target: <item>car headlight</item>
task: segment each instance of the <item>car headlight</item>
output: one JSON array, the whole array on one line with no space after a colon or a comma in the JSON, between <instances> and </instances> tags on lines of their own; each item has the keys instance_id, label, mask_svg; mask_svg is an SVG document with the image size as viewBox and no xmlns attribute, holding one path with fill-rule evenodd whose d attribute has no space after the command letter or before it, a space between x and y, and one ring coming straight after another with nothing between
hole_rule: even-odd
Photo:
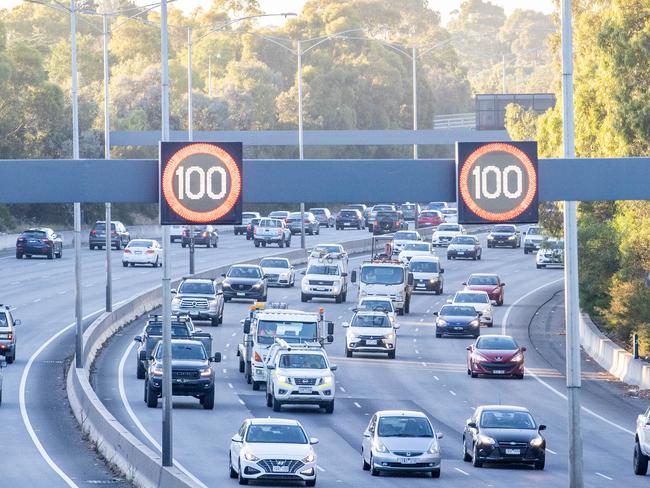
<instances>
[{"instance_id":1,"label":"car headlight","mask_svg":"<svg viewBox=\"0 0 650 488\"><path fill-rule=\"evenodd\" d=\"M287 376L278 374L276 377L277 381L284 383L292 384L291 383L291 378Z\"/></svg>"},{"instance_id":2,"label":"car headlight","mask_svg":"<svg viewBox=\"0 0 650 488\"><path fill-rule=\"evenodd\" d=\"M514 236L510 236L509 235L508 240L513 240L517 237L513 235Z\"/></svg>"},{"instance_id":3,"label":"car headlight","mask_svg":"<svg viewBox=\"0 0 650 488\"><path fill-rule=\"evenodd\" d=\"M478 320L474 320L469 323L469 325L472 327L478 327L480 326L480 322Z\"/></svg>"},{"instance_id":4,"label":"car headlight","mask_svg":"<svg viewBox=\"0 0 650 488\"><path fill-rule=\"evenodd\" d=\"M223 281L222 283L222 287L225 288L231 288L231 284L227 281Z\"/></svg>"},{"instance_id":5,"label":"car headlight","mask_svg":"<svg viewBox=\"0 0 650 488\"><path fill-rule=\"evenodd\" d=\"M244 455L245 460L249 461L254 462L259 460L259 458L250 452L245 452Z\"/></svg>"},{"instance_id":6,"label":"car headlight","mask_svg":"<svg viewBox=\"0 0 650 488\"><path fill-rule=\"evenodd\" d=\"M440 327L444 327L448 325L446 321L442 319L438 319L436 323L436 325Z\"/></svg>"},{"instance_id":7,"label":"car headlight","mask_svg":"<svg viewBox=\"0 0 650 488\"><path fill-rule=\"evenodd\" d=\"M439 444L438 446L437 442L433 442L427 452L430 454L437 455L441 454L440 453Z\"/></svg>"},{"instance_id":8,"label":"car headlight","mask_svg":"<svg viewBox=\"0 0 650 488\"><path fill-rule=\"evenodd\" d=\"M493 445L497 442L493 439L494 438L481 434L480 433L477 439L478 443L484 445Z\"/></svg>"},{"instance_id":9,"label":"car headlight","mask_svg":"<svg viewBox=\"0 0 650 488\"><path fill-rule=\"evenodd\" d=\"M518 353L512 357L511 362L522 362L524 359L523 355L520 353Z\"/></svg>"},{"instance_id":10,"label":"car headlight","mask_svg":"<svg viewBox=\"0 0 650 488\"><path fill-rule=\"evenodd\" d=\"M330 384L333 382L333 376L329 375L328 376L324 376L320 378L319 385L323 385Z\"/></svg>"},{"instance_id":11,"label":"car headlight","mask_svg":"<svg viewBox=\"0 0 650 488\"><path fill-rule=\"evenodd\" d=\"M395 333L390 333L383 336L383 337L385 340L392 341L395 339Z\"/></svg>"},{"instance_id":12,"label":"car headlight","mask_svg":"<svg viewBox=\"0 0 650 488\"><path fill-rule=\"evenodd\" d=\"M301 460L305 464L314 462L316 458L315 455L316 454L312 451L310 451L310 452L306 457Z\"/></svg>"},{"instance_id":13,"label":"car headlight","mask_svg":"<svg viewBox=\"0 0 650 488\"><path fill-rule=\"evenodd\" d=\"M282 278L287 278L289 277L289 273L281 273L280 276Z\"/></svg>"},{"instance_id":14,"label":"car headlight","mask_svg":"<svg viewBox=\"0 0 650 488\"><path fill-rule=\"evenodd\" d=\"M487 239L489 240L493 240L494 238L494 236L490 235L488 235Z\"/></svg>"},{"instance_id":15,"label":"car headlight","mask_svg":"<svg viewBox=\"0 0 650 488\"><path fill-rule=\"evenodd\" d=\"M256 283L252 286L252 288L257 289L261 288L263 284L260 282Z\"/></svg>"},{"instance_id":16,"label":"car headlight","mask_svg":"<svg viewBox=\"0 0 650 488\"><path fill-rule=\"evenodd\" d=\"M158 377L162 377L163 373L163 369L162 365L156 365L151 368L150 369L149 373L151 376Z\"/></svg>"},{"instance_id":17,"label":"car headlight","mask_svg":"<svg viewBox=\"0 0 650 488\"><path fill-rule=\"evenodd\" d=\"M489 359L477 352L474 352L473 355L472 354L474 360L478 361L482 361L489 362Z\"/></svg>"},{"instance_id":18,"label":"car headlight","mask_svg":"<svg viewBox=\"0 0 650 488\"><path fill-rule=\"evenodd\" d=\"M206 377L210 377L212 374L212 368L208 367L209 368L202 369L200 373L200 376L205 378Z\"/></svg>"},{"instance_id":19,"label":"car headlight","mask_svg":"<svg viewBox=\"0 0 650 488\"><path fill-rule=\"evenodd\" d=\"M438 280L438 278L432 278L428 281L432 284L435 284Z\"/></svg>"},{"instance_id":20,"label":"car headlight","mask_svg":"<svg viewBox=\"0 0 650 488\"><path fill-rule=\"evenodd\" d=\"M179 298L173 298L171 303L172 307L179 306L181 302L181 299Z\"/></svg>"},{"instance_id":21,"label":"car headlight","mask_svg":"<svg viewBox=\"0 0 650 488\"><path fill-rule=\"evenodd\" d=\"M541 448L544 443L544 438L540 436L537 436L530 441L530 445L535 448Z\"/></svg>"},{"instance_id":22,"label":"car headlight","mask_svg":"<svg viewBox=\"0 0 650 488\"><path fill-rule=\"evenodd\" d=\"M375 441L373 444L374 449L378 452L383 453L388 453L389 451L381 441L377 440L375 440Z\"/></svg>"}]
</instances>

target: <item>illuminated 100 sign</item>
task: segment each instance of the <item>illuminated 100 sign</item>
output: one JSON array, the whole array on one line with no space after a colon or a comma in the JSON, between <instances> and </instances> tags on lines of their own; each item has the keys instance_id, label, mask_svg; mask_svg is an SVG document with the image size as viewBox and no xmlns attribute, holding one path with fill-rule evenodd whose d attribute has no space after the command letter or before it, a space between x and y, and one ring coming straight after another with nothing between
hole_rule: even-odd
<instances>
[{"instance_id":1,"label":"illuminated 100 sign","mask_svg":"<svg viewBox=\"0 0 650 488\"><path fill-rule=\"evenodd\" d=\"M176 142L161 142L160 151L160 207L161 225L180 224L232 224L241 222L242 200L242 172L241 163L242 147L241 143Z\"/></svg>"},{"instance_id":2,"label":"illuminated 100 sign","mask_svg":"<svg viewBox=\"0 0 650 488\"><path fill-rule=\"evenodd\" d=\"M458 203L459 223L511 222L516 223L532 223L538 221L537 202L538 183L537 168L537 148L535 142L516 142L502 143L457 143Z\"/></svg>"}]
</instances>

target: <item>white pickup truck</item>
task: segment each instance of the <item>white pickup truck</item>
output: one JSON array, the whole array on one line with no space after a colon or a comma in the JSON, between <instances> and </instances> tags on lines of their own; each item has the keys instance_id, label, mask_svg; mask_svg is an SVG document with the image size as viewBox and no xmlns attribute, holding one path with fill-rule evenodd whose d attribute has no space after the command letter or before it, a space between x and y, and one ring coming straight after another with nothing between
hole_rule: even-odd
<instances>
[{"instance_id":1,"label":"white pickup truck","mask_svg":"<svg viewBox=\"0 0 650 488\"><path fill-rule=\"evenodd\" d=\"M337 304L347 301L347 273L338 262L334 262L331 264L310 260L306 271L303 272L304 278L302 279L301 296L301 301L306 302L314 298L334 298Z\"/></svg>"},{"instance_id":2,"label":"white pickup truck","mask_svg":"<svg viewBox=\"0 0 650 488\"><path fill-rule=\"evenodd\" d=\"M646 475L648 468L648 464L650 457L650 406L644 414L638 416L637 418L635 438L635 444L633 462L634 474L643 476Z\"/></svg>"},{"instance_id":3,"label":"white pickup truck","mask_svg":"<svg viewBox=\"0 0 650 488\"><path fill-rule=\"evenodd\" d=\"M267 244L275 243L281 248L285 247L290 247L292 234L284 221L280 219L264 218L254 227L254 233L253 237L255 247L266 247Z\"/></svg>"}]
</instances>

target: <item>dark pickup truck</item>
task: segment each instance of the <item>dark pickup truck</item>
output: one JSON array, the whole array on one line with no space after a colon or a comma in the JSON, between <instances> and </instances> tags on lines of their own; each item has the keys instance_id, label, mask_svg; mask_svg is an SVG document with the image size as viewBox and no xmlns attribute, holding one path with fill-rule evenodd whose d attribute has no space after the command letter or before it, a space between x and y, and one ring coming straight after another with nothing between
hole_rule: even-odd
<instances>
[{"instance_id":1,"label":"dark pickup truck","mask_svg":"<svg viewBox=\"0 0 650 488\"><path fill-rule=\"evenodd\" d=\"M204 409L214 409L215 383L215 371L211 364L221 362L221 353L215 353L214 358L208 354L202 342L190 339L172 339L171 343L172 355L172 396L193 396L199 400ZM151 357L145 380L144 400L148 408L157 408L158 400L162 395L163 363L163 343L159 341Z\"/></svg>"},{"instance_id":2,"label":"dark pickup truck","mask_svg":"<svg viewBox=\"0 0 650 488\"><path fill-rule=\"evenodd\" d=\"M408 225L404 220L400 211L378 211L372 226L373 234L376 235L395 232L405 229L408 229Z\"/></svg>"},{"instance_id":3,"label":"dark pickup truck","mask_svg":"<svg viewBox=\"0 0 650 488\"><path fill-rule=\"evenodd\" d=\"M162 317L158 315L150 315L141 335L135 336L134 341L140 343L136 351L136 373L138 379L145 379L147 368L148 370L150 358L158 342L162 340ZM192 339L200 341L204 346L209 356L212 350L212 335L204 332L200 329L195 329L191 318L187 316L174 316L172 319L172 339Z\"/></svg>"}]
</instances>

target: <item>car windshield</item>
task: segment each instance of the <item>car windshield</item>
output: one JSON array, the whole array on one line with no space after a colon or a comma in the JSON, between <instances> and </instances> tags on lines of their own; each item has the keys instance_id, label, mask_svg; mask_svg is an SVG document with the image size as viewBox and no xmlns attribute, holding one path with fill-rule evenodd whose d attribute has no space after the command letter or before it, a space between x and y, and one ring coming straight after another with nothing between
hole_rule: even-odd
<instances>
[{"instance_id":1,"label":"car windshield","mask_svg":"<svg viewBox=\"0 0 650 488\"><path fill-rule=\"evenodd\" d=\"M453 239L451 244L468 245L474 245L475 241L473 237L465 236L458 236Z\"/></svg>"},{"instance_id":2,"label":"car windshield","mask_svg":"<svg viewBox=\"0 0 650 488\"><path fill-rule=\"evenodd\" d=\"M357 216L356 211L348 210L342 210L339 214L340 216L345 217L355 217Z\"/></svg>"},{"instance_id":3,"label":"car windshield","mask_svg":"<svg viewBox=\"0 0 650 488\"><path fill-rule=\"evenodd\" d=\"M498 284L498 280L496 276L478 276L472 275L467 282L468 286L488 286L492 285L496 286Z\"/></svg>"},{"instance_id":4,"label":"car windshield","mask_svg":"<svg viewBox=\"0 0 650 488\"><path fill-rule=\"evenodd\" d=\"M409 265L410 272L431 273L439 273L439 263L430 261L411 261Z\"/></svg>"},{"instance_id":5,"label":"car windshield","mask_svg":"<svg viewBox=\"0 0 650 488\"><path fill-rule=\"evenodd\" d=\"M489 303L489 296L485 293L468 293L458 292L454 298L454 302L463 303Z\"/></svg>"},{"instance_id":6,"label":"car windshield","mask_svg":"<svg viewBox=\"0 0 650 488\"><path fill-rule=\"evenodd\" d=\"M429 438L433 437L433 430L427 418L421 417L395 416L380 417L378 425L378 437L424 437Z\"/></svg>"},{"instance_id":7,"label":"car windshield","mask_svg":"<svg viewBox=\"0 0 650 488\"><path fill-rule=\"evenodd\" d=\"M286 211L274 211L269 214L269 217L276 218L285 218L288 214L288 212Z\"/></svg>"},{"instance_id":8,"label":"car windshield","mask_svg":"<svg viewBox=\"0 0 650 488\"><path fill-rule=\"evenodd\" d=\"M522 411L501 411L503 410L488 411L490 410L482 412L481 417L480 426L484 428L509 429L535 429L536 425L532 417L528 412Z\"/></svg>"},{"instance_id":9,"label":"car windshield","mask_svg":"<svg viewBox=\"0 0 650 488\"><path fill-rule=\"evenodd\" d=\"M199 343L194 344L190 343L172 343L172 360L206 360L207 356L203 345ZM163 353L163 348L160 344L156 351L156 359L158 360L162 359Z\"/></svg>"},{"instance_id":10,"label":"car windshield","mask_svg":"<svg viewBox=\"0 0 650 488\"><path fill-rule=\"evenodd\" d=\"M415 232L409 232L399 231L394 234L393 239L396 240L406 240L415 241L419 239L419 235Z\"/></svg>"},{"instance_id":11,"label":"car windshield","mask_svg":"<svg viewBox=\"0 0 650 488\"><path fill-rule=\"evenodd\" d=\"M312 208L308 210L315 215L322 215L326 213L325 210L325 209Z\"/></svg>"},{"instance_id":12,"label":"car windshield","mask_svg":"<svg viewBox=\"0 0 650 488\"><path fill-rule=\"evenodd\" d=\"M105 230L106 227L105 222L97 222L94 226L94 230L102 231L106 231ZM111 230L115 230L116 226L115 227L115 223L111 223Z\"/></svg>"},{"instance_id":13,"label":"car windshield","mask_svg":"<svg viewBox=\"0 0 650 488\"><path fill-rule=\"evenodd\" d=\"M393 206L391 205L376 205L373 207L373 211L376 212L384 210L384 211L388 211L393 210Z\"/></svg>"},{"instance_id":14,"label":"car windshield","mask_svg":"<svg viewBox=\"0 0 650 488\"><path fill-rule=\"evenodd\" d=\"M327 369L327 364L323 354L284 354L280 356L279 365L280 368L298 369Z\"/></svg>"},{"instance_id":15,"label":"car windshield","mask_svg":"<svg viewBox=\"0 0 650 488\"><path fill-rule=\"evenodd\" d=\"M455 209L441 209L440 212L444 215L455 215L457 214L457 210Z\"/></svg>"},{"instance_id":16,"label":"car windshield","mask_svg":"<svg viewBox=\"0 0 650 488\"><path fill-rule=\"evenodd\" d=\"M257 217L257 214L255 213L247 212L243 212L242 214L242 218L245 219L251 219Z\"/></svg>"},{"instance_id":17,"label":"car windshield","mask_svg":"<svg viewBox=\"0 0 650 488\"><path fill-rule=\"evenodd\" d=\"M360 303L358 308L364 310L377 310L389 312L393 312L394 311L391 300L381 300L365 299Z\"/></svg>"},{"instance_id":18,"label":"car windshield","mask_svg":"<svg viewBox=\"0 0 650 488\"><path fill-rule=\"evenodd\" d=\"M532 227L528 229L527 234L528 235L540 235L542 234L541 229L542 228L536 227Z\"/></svg>"},{"instance_id":19,"label":"car windshield","mask_svg":"<svg viewBox=\"0 0 650 488\"><path fill-rule=\"evenodd\" d=\"M288 217L288 220L296 220L300 221L301 217L301 213L299 212L292 212L294 213L290 213ZM305 214L305 218L308 218L308 214Z\"/></svg>"},{"instance_id":20,"label":"car windshield","mask_svg":"<svg viewBox=\"0 0 650 488\"><path fill-rule=\"evenodd\" d=\"M260 270L256 267L241 267L232 267L228 272L227 276L235 278L251 278L249 279L261 278L261 274Z\"/></svg>"},{"instance_id":21,"label":"car windshield","mask_svg":"<svg viewBox=\"0 0 650 488\"><path fill-rule=\"evenodd\" d=\"M259 224L261 228L262 227L274 227L272 228L282 227L282 224L280 220L274 219L264 219L266 220L261 220Z\"/></svg>"},{"instance_id":22,"label":"car windshield","mask_svg":"<svg viewBox=\"0 0 650 488\"><path fill-rule=\"evenodd\" d=\"M446 208L446 203L442 202L432 202L428 204L428 207L433 210L434 209L436 210Z\"/></svg>"},{"instance_id":23,"label":"car windshield","mask_svg":"<svg viewBox=\"0 0 650 488\"><path fill-rule=\"evenodd\" d=\"M271 268L284 268L288 269L289 267L289 262L283 259L278 259L266 258L268 259L264 259L260 262L260 266L264 268L264 267Z\"/></svg>"},{"instance_id":24,"label":"car windshield","mask_svg":"<svg viewBox=\"0 0 650 488\"><path fill-rule=\"evenodd\" d=\"M459 226L454 224L442 224L438 226L437 231L455 232L459 232L460 230Z\"/></svg>"},{"instance_id":25,"label":"car windshield","mask_svg":"<svg viewBox=\"0 0 650 488\"><path fill-rule=\"evenodd\" d=\"M338 266L324 265L311 265L308 269L306 274L329 275L336 276L340 276L340 270Z\"/></svg>"},{"instance_id":26,"label":"car windshield","mask_svg":"<svg viewBox=\"0 0 650 488\"><path fill-rule=\"evenodd\" d=\"M361 315L357 314L353 319L351 325L353 327L384 327L388 328L392 327L390 321L386 315Z\"/></svg>"},{"instance_id":27,"label":"car windshield","mask_svg":"<svg viewBox=\"0 0 650 488\"><path fill-rule=\"evenodd\" d=\"M7 327L8 325L8 320L7 316L5 312L0 312L0 327Z\"/></svg>"},{"instance_id":28,"label":"car windshield","mask_svg":"<svg viewBox=\"0 0 650 488\"><path fill-rule=\"evenodd\" d=\"M312 250L318 253L338 253L343 252L341 248L339 246L333 245L319 245Z\"/></svg>"},{"instance_id":29,"label":"car windshield","mask_svg":"<svg viewBox=\"0 0 650 488\"><path fill-rule=\"evenodd\" d=\"M188 281L184 281L180 286L178 290L178 294L205 294L210 295L214 294L214 285L210 282Z\"/></svg>"},{"instance_id":30,"label":"car windshield","mask_svg":"<svg viewBox=\"0 0 650 488\"><path fill-rule=\"evenodd\" d=\"M425 243L407 243L404 247L403 249L407 251L411 250L414 251L430 251L430 247L429 244Z\"/></svg>"},{"instance_id":31,"label":"car windshield","mask_svg":"<svg viewBox=\"0 0 650 488\"><path fill-rule=\"evenodd\" d=\"M317 322L273 321L269 321L261 320L258 324L257 336L259 344L272 344L276 337L281 338L290 343L313 342L317 340Z\"/></svg>"},{"instance_id":32,"label":"car windshield","mask_svg":"<svg viewBox=\"0 0 650 488\"><path fill-rule=\"evenodd\" d=\"M266 443L289 444L307 444L307 438L302 428L297 425L250 425L246 437L246 442L251 443Z\"/></svg>"},{"instance_id":33,"label":"car windshield","mask_svg":"<svg viewBox=\"0 0 650 488\"><path fill-rule=\"evenodd\" d=\"M182 338L191 336L187 327L187 326L180 324L176 325L172 324L172 338ZM162 336L162 324L158 323L156 324L148 325L146 329L147 335L154 336Z\"/></svg>"},{"instance_id":34,"label":"car windshield","mask_svg":"<svg viewBox=\"0 0 650 488\"><path fill-rule=\"evenodd\" d=\"M400 207L404 210L411 210L415 208L415 205L413 204L404 204Z\"/></svg>"},{"instance_id":35,"label":"car windshield","mask_svg":"<svg viewBox=\"0 0 650 488\"><path fill-rule=\"evenodd\" d=\"M152 248L153 246L153 241L145 240L131 240L127 246L129 248L135 247L144 248Z\"/></svg>"},{"instance_id":36,"label":"car windshield","mask_svg":"<svg viewBox=\"0 0 650 488\"><path fill-rule=\"evenodd\" d=\"M366 284L377 284L394 285L403 283L404 279L404 273L402 267L392 266L363 266L361 272L360 281Z\"/></svg>"},{"instance_id":37,"label":"car windshield","mask_svg":"<svg viewBox=\"0 0 650 488\"><path fill-rule=\"evenodd\" d=\"M43 239L47 237L47 233L45 231L35 230L30 230L23 232L21 236L31 238Z\"/></svg>"},{"instance_id":38,"label":"car windshield","mask_svg":"<svg viewBox=\"0 0 650 488\"><path fill-rule=\"evenodd\" d=\"M501 350L510 350L519 349L516 343L511 337L480 337L476 345L476 349Z\"/></svg>"},{"instance_id":39,"label":"car windshield","mask_svg":"<svg viewBox=\"0 0 650 488\"><path fill-rule=\"evenodd\" d=\"M498 225L493 228L492 232L499 233L513 233L517 230L514 226L506 225Z\"/></svg>"},{"instance_id":40,"label":"car windshield","mask_svg":"<svg viewBox=\"0 0 650 488\"><path fill-rule=\"evenodd\" d=\"M439 316L475 316L476 312L473 307L463 306L443 306L439 312Z\"/></svg>"}]
</instances>

